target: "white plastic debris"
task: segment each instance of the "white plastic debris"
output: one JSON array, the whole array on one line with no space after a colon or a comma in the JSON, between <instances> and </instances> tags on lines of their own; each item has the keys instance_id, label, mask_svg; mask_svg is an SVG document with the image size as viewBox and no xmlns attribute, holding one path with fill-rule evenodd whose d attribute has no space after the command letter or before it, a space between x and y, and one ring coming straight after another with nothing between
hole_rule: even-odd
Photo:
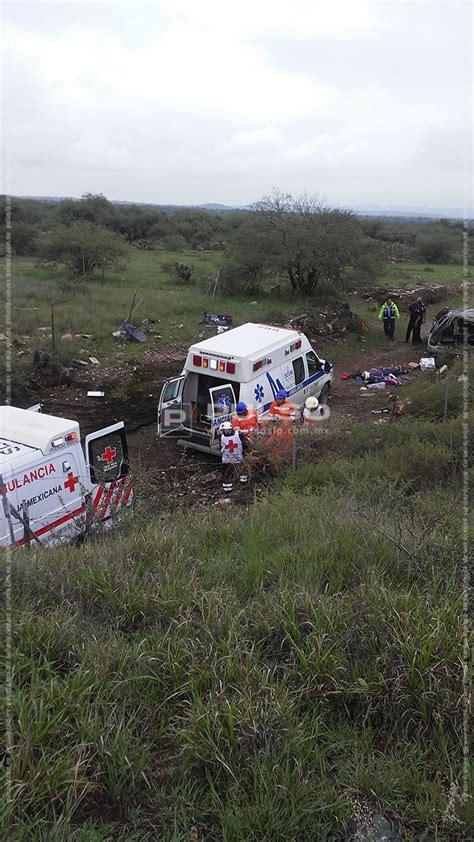
<instances>
[{"instance_id":1,"label":"white plastic debris","mask_svg":"<svg viewBox=\"0 0 474 842\"><path fill-rule=\"evenodd\" d=\"M429 370L434 370L436 367L435 362L435 358L433 357L427 357L425 358L421 358L420 361L420 368L422 371Z\"/></svg>"},{"instance_id":2,"label":"white plastic debris","mask_svg":"<svg viewBox=\"0 0 474 842\"><path fill-rule=\"evenodd\" d=\"M89 390L87 393L87 397L99 398L103 398L105 396L105 392L103 391L93 390Z\"/></svg>"}]
</instances>

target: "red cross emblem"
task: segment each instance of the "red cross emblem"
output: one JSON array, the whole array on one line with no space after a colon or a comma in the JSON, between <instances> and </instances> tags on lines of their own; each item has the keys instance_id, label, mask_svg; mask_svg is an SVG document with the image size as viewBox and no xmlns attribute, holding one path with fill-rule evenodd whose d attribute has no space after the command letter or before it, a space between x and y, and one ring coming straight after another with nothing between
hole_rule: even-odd
<instances>
[{"instance_id":1,"label":"red cross emblem","mask_svg":"<svg viewBox=\"0 0 474 842\"><path fill-rule=\"evenodd\" d=\"M235 449L238 449L238 445L237 443L233 441L229 441L225 446L225 449L229 451L230 451L231 455Z\"/></svg>"},{"instance_id":2,"label":"red cross emblem","mask_svg":"<svg viewBox=\"0 0 474 842\"><path fill-rule=\"evenodd\" d=\"M106 461L108 465L110 465L115 457L116 457L116 449L109 446L107 446L107 447L103 454L101 454L100 459L102 461Z\"/></svg>"},{"instance_id":3,"label":"red cross emblem","mask_svg":"<svg viewBox=\"0 0 474 842\"><path fill-rule=\"evenodd\" d=\"M69 471L67 480L64 484L64 487L67 488L72 493L74 492L76 484L80 481L79 480L78 476L74 476L72 471Z\"/></svg>"}]
</instances>

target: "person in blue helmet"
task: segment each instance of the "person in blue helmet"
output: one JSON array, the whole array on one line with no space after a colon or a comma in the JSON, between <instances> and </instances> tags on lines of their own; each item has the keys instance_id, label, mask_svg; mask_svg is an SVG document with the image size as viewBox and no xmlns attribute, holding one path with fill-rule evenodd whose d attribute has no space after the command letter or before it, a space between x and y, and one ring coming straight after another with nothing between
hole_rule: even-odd
<instances>
[{"instance_id":1,"label":"person in blue helmet","mask_svg":"<svg viewBox=\"0 0 474 842\"><path fill-rule=\"evenodd\" d=\"M234 428L239 430L242 434L248 438L252 436L256 431L263 428L263 423L256 409L251 409L249 410L246 403L241 400L236 407L236 413L233 417L231 423Z\"/></svg>"},{"instance_id":2,"label":"person in blue helmet","mask_svg":"<svg viewBox=\"0 0 474 842\"><path fill-rule=\"evenodd\" d=\"M234 431L239 433L243 442L244 453L248 450L251 443L251 440L257 431L263 429L263 423L259 417L258 412L254 409L249 410L245 402L241 401L236 405L236 412L231 421ZM245 484L248 480L248 473L243 465L240 475L240 483Z\"/></svg>"},{"instance_id":3,"label":"person in blue helmet","mask_svg":"<svg viewBox=\"0 0 474 842\"><path fill-rule=\"evenodd\" d=\"M275 399L269 409L269 417L273 420L277 420L284 423L286 425L294 423L296 419L296 410L294 405L287 399L288 397L286 390L282 389L277 392Z\"/></svg>"}]
</instances>

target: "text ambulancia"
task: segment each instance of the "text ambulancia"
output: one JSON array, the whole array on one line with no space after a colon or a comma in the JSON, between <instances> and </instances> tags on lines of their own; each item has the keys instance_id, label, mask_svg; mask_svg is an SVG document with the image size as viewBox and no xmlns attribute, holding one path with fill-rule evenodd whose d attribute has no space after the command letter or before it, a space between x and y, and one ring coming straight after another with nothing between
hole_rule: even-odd
<instances>
[{"instance_id":1,"label":"text ambulancia","mask_svg":"<svg viewBox=\"0 0 474 842\"><path fill-rule=\"evenodd\" d=\"M123 421L86 436L83 449L81 444L79 424L74 421L3 405L0 409L0 494L2 501L0 508L0 546L21 546L34 542L49 544L76 538L101 523L108 525L116 512L131 505L133 494L133 485L129 470L127 445Z\"/></svg>"}]
</instances>

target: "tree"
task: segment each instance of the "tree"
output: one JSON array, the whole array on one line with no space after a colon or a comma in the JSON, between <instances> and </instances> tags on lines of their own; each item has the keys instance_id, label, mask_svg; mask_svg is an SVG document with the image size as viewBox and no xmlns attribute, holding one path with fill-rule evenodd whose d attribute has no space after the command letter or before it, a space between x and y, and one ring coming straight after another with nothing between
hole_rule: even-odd
<instances>
[{"instance_id":1,"label":"tree","mask_svg":"<svg viewBox=\"0 0 474 842\"><path fill-rule=\"evenodd\" d=\"M74 199L66 199L59 203L57 215L60 223L66 225L71 225L77 222L89 222L93 224L107 227L111 225L114 217L115 211L114 205L106 199L105 195L99 194L85 193L80 200Z\"/></svg>"},{"instance_id":2,"label":"tree","mask_svg":"<svg viewBox=\"0 0 474 842\"><path fill-rule=\"evenodd\" d=\"M336 286L343 286L353 274L363 269L366 274L366 280L370 280L380 264L380 254L372 239L369 246L360 223L351 211L328 207L317 198L305 196L296 199L289 195L277 191L270 197L266 197L255 205L253 210L230 239L228 253L230 263L235 267L241 265L243 274L263 277L264 273L275 273L286 276L293 294L299 293L312 296L321 282Z\"/></svg>"},{"instance_id":3,"label":"tree","mask_svg":"<svg viewBox=\"0 0 474 842\"><path fill-rule=\"evenodd\" d=\"M174 212L171 218L172 222L177 234L183 237L190 246L194 249L210 249L212 243L221 241L222 235L222 222L220 217L212 214L204 210L187 209Z\"/></svg>"},{"instance_id":4,"label":"tree","mask_svg":"<svg viewBox=\"0 0 474 842\"><path fill-rule=\"evenodd\" d=\"M13 222L11 228L11 243L14 254L25 255L30 255L35 253L38 236L38 232L35 226L26 222L18 221L20 222Z\"/></svg>"},{"instance_id":5,"label":"tree","mask_svg":"<svg viewBox=\"0 0 474 842\"><path fill-rule=\"evenodd\" d=\"M448 263L452 256L452 241L448 236L441 234L424 234L417 237L416 244L416 252L418 257L422 260L428 263Z\"/></svg>"},{"instance_id":6,"label":"tree","mask_svg":"<svg viewBox=\"0 0 474 842\"><path fill-rule=\"evenodd\" d=\"M60 265L66 266L73 275L87 277L99 272L103 273L108 268L122 268L126 255L126 248L113 233L102 227L86 222L79 222L68 226L62 225L54 229L40 240L39 252L43 258Z\"/></svg>"}]
</instances>

